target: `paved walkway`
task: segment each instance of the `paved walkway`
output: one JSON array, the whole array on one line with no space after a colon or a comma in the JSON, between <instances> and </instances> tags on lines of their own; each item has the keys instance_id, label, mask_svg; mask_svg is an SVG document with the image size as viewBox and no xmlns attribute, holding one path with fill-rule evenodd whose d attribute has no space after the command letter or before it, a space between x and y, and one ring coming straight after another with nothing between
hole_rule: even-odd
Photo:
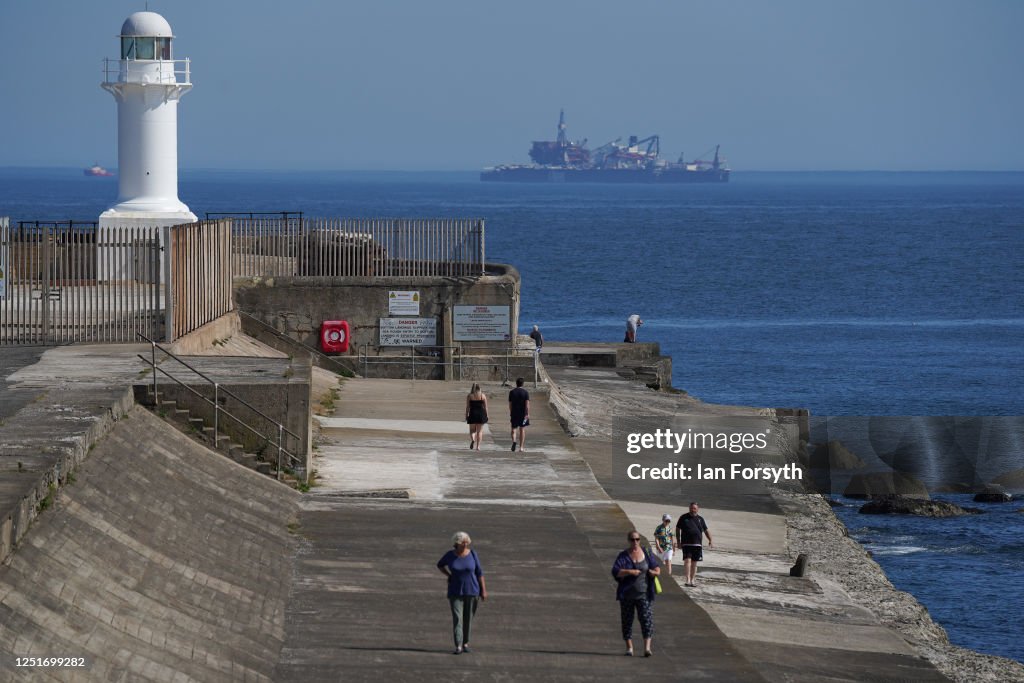
<instances>
[{"instance_id":1,"label":"paved walkway","mask_svg":"<svg viewBox=\"0 0 1024 683\"><path fill-rule=\"evenodd\" d=\"M89 458L88 428L125 399L140 367L130 346L51 348L37 364L31 354L6 364L6 391L30 394L11 398L0 434L8 461L20 464L3 481L23 477L22 466L42 472L53 465L45 445L59 427L63 444L75 424L82 433L73 457L86 460L66 504L42 514L25 541L60 553L46 538L65 539L78 499L102 502L94 514L105 535L166 555L158 567L142 562L125 577L125 591L143 585L147 601L178 606L183 590L151 572L209 562L208 571L227 584L253 586L252 594L232 590L195 603L193 631L202 635L203 666L263 680L607 680L649 675L666 680L770 681L942 680L935 670L833 584L787 577L792 558L780 509L764 496L703 507L720 547L708 553L696 591L668 582L656 606L654 658L623 658L610 566L631 527L649 535L669 500L611 500L599 483L611 470L608 439L571 439L564 434L543 392L534 392L526 453L510 452L505 409L507 388L489 386L492 420L481 452L471 452L463 414L466 386L426 381L345 380L333 419L325 419L316 463L321 483L306 497L288 491L287 513L236 529L231 509L268 504L272 483L217 455L195 475L216 488L230 479L231 499L203 514L204 522L161 527L146 511L150 504L183 521L201 508L183 493L200 490L183 470L173 489L163 485L160 498L145 495L153 483L126 466L161 430L145 427L152 416L120 422ZM136 609L128 598L117 612L83 613L81 602L103 606L113 599L89 581L75 582L77 593L50 595L58 576L46 560L16 550L17 570L6 574L0 609L20 605L39 643L81 643L110 673L130 671L141 680L171 680L189 668L174 662L198 652L152 639L136 644L142 629L121 638ZM478 613L471 655L452 657L445 582L434 566L457 529L469 532L486 567L491 598ZM280 609L259 662L242 662L230 638L221 643L219 633L249 633L251 604L264 581L272 581ZM233 577L235 556L209 544L211 522L225 539L238 538L249 549L279 547L274 573ZM122 564L101 534L91 542L96 553L67 570L83 576ZM169 468L194 446L157 447L144 459L154 468ZM10 623L2 652L18 657L30 651ZM563 392L595 390L574 382L571 372L558 380ZM628 388L610 375L590 376L608 391ZM638 406L662 395L628 391ZM115 468L127 477L113 480L102 469ZM161 610L139 616L159 624ZM40 451L38 464L26 457Z\"/></svg>"},{"instance_id":2,"label":"paved walkway","mask_svg":"<svg viewBox=\"0 0 1024 683\"><path fill-rule=\"evenodd\" d=\"M659 598L656 608L655 658L625 659L610 567L632 523L606 496L557 423L542 394L534 391L526 453L511 453L507 425L507 388L489 387L492 420L481 452L471 452L463 414L466 387L451 384L389 380L345 381L336 413L343 419L323 419L325 442L319 450L320 485L303 502L299 525L307 543L296 564L296 578L286 616L287 638L278 670L279 680L478 680L604 680L641 675L671 680L690 678L737 681L764 680L705 614L673 585ZM470 533L487 572L490 597L475 622L474 654L453 657L444 579L434 566L458 529ZM407 489L411 498L387 500L343 497L359 490L373 491L384 487Z\"/></svg>"},{"instance_id":3,"label":"paved walkway","mask_svg":"<svg viewBox=\"0 0 1024 683\"><path fill-rule=\"evenodd\" d=\"M833 680L945 680L896 633L885 628L835 586L789 577L785 517L768 495L740 496L702 511L714 526L720 549L708 552L697 589L684 589L669 580L656 606L655 657L648 661L623 658L610 566L631 527L650 536L668 502L611 501L586 462L610 471L608 441L569 439L558 424L543 392L534 392L526 453L510 452L504 387L488 387L492 416L480 453L470 451L463 415L466 386L392 380L351 380L344 382L335 418L320 418L324 438L316 466L321 477L314 494L303 499L300 521L308 545L296 564L297 577L286 618L287 638L277 676L282 680L380 675L399 680L490 677L517 680L609 680L641 674L681 679L806 681ZM491 600L480 610L474 655L452 658L443 580L433 566L456 530L469 531L487 570ZM349 497L383 490L409 498L383 500Z\"/></svg>"}]
</instances>

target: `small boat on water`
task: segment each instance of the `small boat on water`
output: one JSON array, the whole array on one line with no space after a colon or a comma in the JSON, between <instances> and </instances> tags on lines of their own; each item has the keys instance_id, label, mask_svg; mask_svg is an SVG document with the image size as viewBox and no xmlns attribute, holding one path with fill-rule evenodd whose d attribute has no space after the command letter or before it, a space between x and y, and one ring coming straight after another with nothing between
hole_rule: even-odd
<instances>
[{"instance_id":1,"label":"small boat on water","mask_svg":"<svg viewBox=\"0 0 1024 683\"><path fill-rule=\"evenodd\" d=\"M89 168L83 170L84 175L94 177L109 177L114 176L114 173L97 164L95 164Z\"/></svg>"}]
</instances>

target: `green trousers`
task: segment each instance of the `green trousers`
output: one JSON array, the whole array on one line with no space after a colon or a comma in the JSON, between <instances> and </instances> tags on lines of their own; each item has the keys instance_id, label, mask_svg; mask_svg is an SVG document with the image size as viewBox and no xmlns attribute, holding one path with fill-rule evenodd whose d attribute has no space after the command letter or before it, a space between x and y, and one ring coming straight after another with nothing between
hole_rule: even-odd
<instances>
[{"instance_id":1,"label":"green trousers","mask_svg":"<svg viewBox=\"0 0 1024 683\"><path fill-rule=\"evenodd\" d=\"M461 647L465 643L470 642L471 624L478 605L479 596L458 596L448 598L450 603L453 621L453 634L455 647Z\"/></svg>"}]
</instances>

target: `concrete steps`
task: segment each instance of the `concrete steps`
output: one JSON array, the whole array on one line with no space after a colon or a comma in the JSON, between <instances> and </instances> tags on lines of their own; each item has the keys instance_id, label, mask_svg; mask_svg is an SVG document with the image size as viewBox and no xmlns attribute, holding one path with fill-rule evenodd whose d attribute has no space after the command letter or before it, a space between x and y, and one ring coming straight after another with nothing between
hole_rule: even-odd
<instances>
[{"instance_id":1,"label":"concrete steps","mask_svg":"<svg viewBox=\"0 0 1024 683\"><path fill-rule=\"evenodd\" d=\"M204 417L194 416L189 409L180 406L176 401L164 397L158 392L154 402L151 392L146 395L147 400L139 402L147 406L156 414L185 434L216 451L225 455L233 461L257 472L284 481L293 487L298 489L300 482L283 470L278 478L276 462L259 454L246 451L242 445L234 441L231 436L216 430Z\"/></svg>"}]
</instances>

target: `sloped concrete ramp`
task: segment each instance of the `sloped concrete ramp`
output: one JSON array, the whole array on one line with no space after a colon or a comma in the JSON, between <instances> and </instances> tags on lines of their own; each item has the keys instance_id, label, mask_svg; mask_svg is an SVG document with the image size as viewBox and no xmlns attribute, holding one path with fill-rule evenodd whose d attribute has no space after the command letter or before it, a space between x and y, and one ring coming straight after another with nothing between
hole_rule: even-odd
<instances>
[{"instance_id":1,"label":"sloped concrete ramp","mask_svg":"<svg viewBox=\"0 0 1024 683\"><path fill-rule=\"evenodd\" d=\"M21 656L86 657L87 669L17 669L8 661L0 671L2 680L165 680L170 681L271 680L284 640L284 613L296 541L288 526L295 518L299 494L198 445L141 408L136 407L113 427L80 467L74 482L63 489L53 509L44 511L6 566L0 567L0 650Z\"/></svg>"}]
</instances>

